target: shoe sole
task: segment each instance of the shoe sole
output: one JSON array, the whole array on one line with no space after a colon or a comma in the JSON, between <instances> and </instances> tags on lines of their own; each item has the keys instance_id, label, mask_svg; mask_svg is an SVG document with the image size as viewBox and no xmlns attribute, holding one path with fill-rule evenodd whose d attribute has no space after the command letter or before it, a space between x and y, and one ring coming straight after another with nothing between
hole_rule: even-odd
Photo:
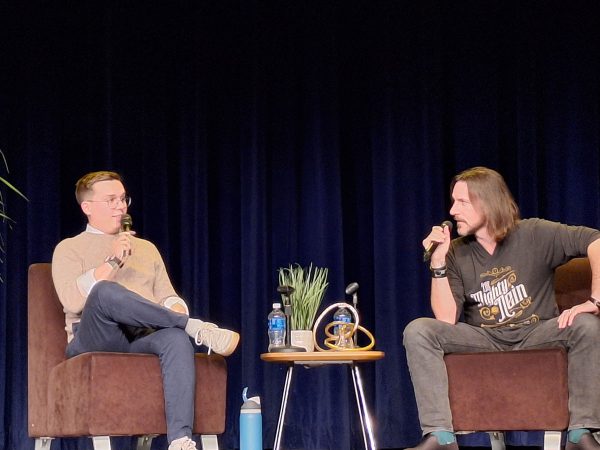
<instances>
[{"instance_id":1,"label":"shoe sole","mask_svg":"<svg viewBox=\"0 0 600 450\"><path fill-rule=\"evenodd\" d=\"M227 348L222 351L217 352L217 351L213 349L214 352L224 356L228 356L232 354L235 350L239 342L240 338L240 337L239 333L233 332L232 337L232 338Z\"/></svg>"}]
</instances>

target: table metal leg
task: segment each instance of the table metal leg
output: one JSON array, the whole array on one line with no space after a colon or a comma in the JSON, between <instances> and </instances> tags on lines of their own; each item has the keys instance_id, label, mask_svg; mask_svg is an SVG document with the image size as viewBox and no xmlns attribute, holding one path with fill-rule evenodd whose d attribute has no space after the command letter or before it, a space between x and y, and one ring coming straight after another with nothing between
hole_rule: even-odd
<instances>
[{"instance_id":1,"label":"table metal leg","mask_svg":"<svg viewBox=\"0 0 600 450\"><path fill-rule=\"evenodd\" d=\"M362 404L359 393L357 383L353 369L354 365L350 367L352 376L354 389L355 393L357 407L359 415L361 426L361 431L363 436L364 448L367 450L368 448L367 434L365 432L366 428L365 427L365 421L363 415L363 409Z\"/></svg>"},{"instance_id":2,"label":"table metal leg","mask_svg":"<svg viewBox=\"0 0 600 450\"><path fill-rule=\"evenodd\" d=\"M287 405L288 396L292 378L293 372L293 364L289 364L286 376L282 398L280 409L280 411L273 450L280 450L283 427Z\"/></svg>"},{"instance_id":3,"label":"table metal leg","mask_svg":"<svg viewBox=\"0 0 600 450\"><path fill-rule=\"evenodd\" d=\"M361 378L358 367L353 363L350 368L351 369L357 404L357 406L360 418L365 448L367 450L376 450L376 445L373 433L372 425L366 402Z\"/></svg>"}]
</instances>

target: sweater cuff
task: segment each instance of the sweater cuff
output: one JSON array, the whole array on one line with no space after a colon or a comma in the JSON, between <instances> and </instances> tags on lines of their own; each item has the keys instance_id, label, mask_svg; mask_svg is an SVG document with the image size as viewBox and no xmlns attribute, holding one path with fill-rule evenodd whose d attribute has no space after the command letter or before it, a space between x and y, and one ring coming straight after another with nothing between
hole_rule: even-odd
<instances>
[{"instance_id":1,"label":"sweater cuff","mask_svg":"<svg viewBox=\"0 0 600 450\"><path fill-rule=\"evenodd\" d=\"M185 312L189 317L189 309L186 303L182 298L176 296L173 296L166 298L163 303L163 306L167 308L172 309L172 305L173 306L177 304L181 305L185 310Z\"/></svg>"},{"instance_id":2,"label":"sweater cuff","mask_svg":"<svg viewBox=\"0 0 600 450\"><path fill-rule=\"evenodd\" d=\"M91 269L79 276L76 281L78 289L83 296L86 297L88 296L90 292L97 282L94 276L94 269Z\"/></svg>"}]
</instances>

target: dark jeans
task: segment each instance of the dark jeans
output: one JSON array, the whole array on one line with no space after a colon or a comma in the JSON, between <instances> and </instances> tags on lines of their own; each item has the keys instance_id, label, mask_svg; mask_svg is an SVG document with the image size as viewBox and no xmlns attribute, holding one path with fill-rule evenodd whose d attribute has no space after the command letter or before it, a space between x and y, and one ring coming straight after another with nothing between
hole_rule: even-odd
<instances>
[{"instance_id":1,"label":"dark jeans","mask_svg":"<svg viewBox=\"0 0 600 450\"><path fill-rule=\"evenodd\" d=\"M453 325L430 318L422 318L412 321L404 330L404 344L418 408L421 427L424 435L433 431L447 430L453 431L448 395L448 382L446 369L443 359L444 354L458 352L504 351L556 347L566 348L568 355L568 379L570 420L569 429L585 428L600 429L600 336L600 319L594 315L583 313L577 316L571 326L559 330L556 318L542 322L524 339L511 347L494 339L485 329L462 323Z\"/></svg>"},{"instance_id":2,"label":"dark jeans","mask_svg":"<svg viewBox=\"0 0 600 450\"><path fill-rule=\"evenodd\" d=\"M146 353L157 355L160 360L163 382L168 442L186 436L191 437L193 424L195 381L194 348L189 337L184 329L188 319L186 315L173 312L146 299L116 283L101 281L94 286L88 297L82 312L81 321L74 325L74 337L67 347L66 352L67 357L72 357L85 352L96 351ZM153 332L146 331L153 328Z\"/></svg>"}]
</instances>

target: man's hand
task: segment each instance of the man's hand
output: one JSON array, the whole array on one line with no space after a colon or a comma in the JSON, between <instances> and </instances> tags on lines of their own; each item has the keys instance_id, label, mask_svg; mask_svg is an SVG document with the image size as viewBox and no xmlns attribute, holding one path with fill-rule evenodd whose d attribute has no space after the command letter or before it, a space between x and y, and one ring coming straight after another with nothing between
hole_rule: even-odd
<instances>
[{"instance_id":1,"label":"man's hand","mask_svg":"<svg viewBox=\"0 0 600 450\"><path fill-rule=\"evenodd\" d=\"M422 242L424 248L427 249L433 243L438 243L437 247L431 255L431 267L437 268L445 265L445 258L450 246L451 238L451 232L449 227L433 226L430 234Z\"/></svg>"},{"instance_id":2,"label":"man's hand","mask_svg":"<svg viewBox=\"0 0 600 450\"><path fill-rule=\"evenodd\" d=\"M586 301L586 302L572 307L563 311L558 318L558 325L561 329L566 327L572 325L573 321L578 314L583 313L590 313L595 314L598 312L598 308L590 301Z\"/></svg>"},{"instance_id":3,"label":"man's hand","mask_svg":"<svg viewBox=\"0 0 600 450\"><path fill-rule=\"evenodd\" d=\"M112 256L114 256L121 260L124 263L131 254L132 253L131 238L131 232L120 232L115 239L112 244Z\"/></svg>"}]
</instances>

